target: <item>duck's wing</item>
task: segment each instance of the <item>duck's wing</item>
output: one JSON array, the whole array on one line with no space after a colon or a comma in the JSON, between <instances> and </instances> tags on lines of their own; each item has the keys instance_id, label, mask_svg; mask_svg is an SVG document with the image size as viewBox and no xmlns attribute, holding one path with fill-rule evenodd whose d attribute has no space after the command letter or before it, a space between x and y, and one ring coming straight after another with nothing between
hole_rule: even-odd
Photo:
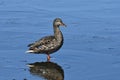
<instances>
[{"instance_id":1,"label":"duck's wing","mask_svg":"<svg viewBox=\"0 0 120 80\"><path fill-rule=\"evenodd\" d=\"M35 41L35 42L28 45L28 47L31 47L28 49L32 49L37 48L43 45L47 45L50 44L54 39L55 41L55 37L53 36L47 36L40 39L41 40Z\"/></svg>"}]
</instances>

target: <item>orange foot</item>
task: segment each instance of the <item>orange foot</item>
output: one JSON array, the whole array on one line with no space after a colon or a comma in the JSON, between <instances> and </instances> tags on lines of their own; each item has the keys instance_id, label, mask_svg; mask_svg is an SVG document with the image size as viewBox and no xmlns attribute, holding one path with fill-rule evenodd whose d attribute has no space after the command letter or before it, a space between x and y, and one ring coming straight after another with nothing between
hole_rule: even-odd
<instances>
[{"instance_id":1,"label":"orange foot","mask_svg":"<svg viewBox=\"0 0 120 80\"><path fill-rule=\"evenodd\" d=\"M50 61L50 57L51 58L49 54L47 54L47 61Z\"/></svg>"}]
</instances>

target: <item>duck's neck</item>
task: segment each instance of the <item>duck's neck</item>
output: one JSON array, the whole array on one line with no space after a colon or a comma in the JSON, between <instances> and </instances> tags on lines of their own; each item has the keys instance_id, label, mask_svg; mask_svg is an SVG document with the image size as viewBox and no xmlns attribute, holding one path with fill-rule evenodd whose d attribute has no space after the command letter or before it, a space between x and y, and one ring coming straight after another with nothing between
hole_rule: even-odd
<instances>
[{"instance_id":1,"label":"duck's neck","mask_svg":"<svg viewBox=\"0 0 120 80\"><path fill-rule=\"evenodd\" d=\"M62 33L59 28L59 26L54 26L56 25L53 26L54 30L54 35L57 41L61 42L62 40L63 42L63 37Z\"/></svg>"}]
</instances>

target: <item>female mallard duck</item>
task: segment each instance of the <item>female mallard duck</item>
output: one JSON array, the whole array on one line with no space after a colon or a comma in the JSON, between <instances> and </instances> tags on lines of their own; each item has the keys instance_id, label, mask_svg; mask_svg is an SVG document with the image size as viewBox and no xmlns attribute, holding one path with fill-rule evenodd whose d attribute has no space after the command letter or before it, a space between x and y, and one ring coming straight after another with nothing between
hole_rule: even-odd
<instances>
[{"instance_id":1,"label":"female mallard duck","mask_svg":"<svg viewBox=\"0 0 120 80\"><path fill-rule=\"evenodd\" d=\"M54 52L58 51L61 47L63 44L63 37L62 33L59 28L59 26L66 26L62 21L60 18L56 18L53 22L54 35L50 36L46 36L37 41L33 43L28 45L28 47L30 47L28 51L27 50L28 53L43 54L47 54L47 59L49 62L50 58L50 54L52 54Z\"/></svg>"}]
</instances>

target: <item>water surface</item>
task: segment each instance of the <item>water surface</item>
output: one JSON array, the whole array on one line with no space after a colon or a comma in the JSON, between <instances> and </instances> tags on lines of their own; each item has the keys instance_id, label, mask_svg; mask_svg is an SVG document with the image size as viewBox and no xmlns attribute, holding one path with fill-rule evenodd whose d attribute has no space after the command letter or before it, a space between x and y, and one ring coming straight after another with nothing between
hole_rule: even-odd
<instances>
[{"instance_id":1,"label":"water surface","mask_svg":"<svg viewBox=\"0 0 120 80\"><path fill-rule=\"evenodd\" d=\"M51 55L51 62L56 64L61 67L64 72L64 80L120 80L120 44L120 36L119 38L120 30L120 9L119 0L102 0L98 1L94 0L67 0L66 1L62 0L58 1L54 0L47 1L37 0L1 0L0 3L0 54L1 52L0 61L0 80L43 80L43 77L41 76L31 74L30 69L27 65L30 63L40 62L46 62L46 55L42 55L26 54L25 52L27 49L27 45L32 42L44 36L48 35L53 34L52 26L52 22L54 18L58 17L62 18L63 22L67 24L66 28L62 27L61 30L64 36L64 44L62 48L56 53Z\"/></svg>"}]
</instances>

